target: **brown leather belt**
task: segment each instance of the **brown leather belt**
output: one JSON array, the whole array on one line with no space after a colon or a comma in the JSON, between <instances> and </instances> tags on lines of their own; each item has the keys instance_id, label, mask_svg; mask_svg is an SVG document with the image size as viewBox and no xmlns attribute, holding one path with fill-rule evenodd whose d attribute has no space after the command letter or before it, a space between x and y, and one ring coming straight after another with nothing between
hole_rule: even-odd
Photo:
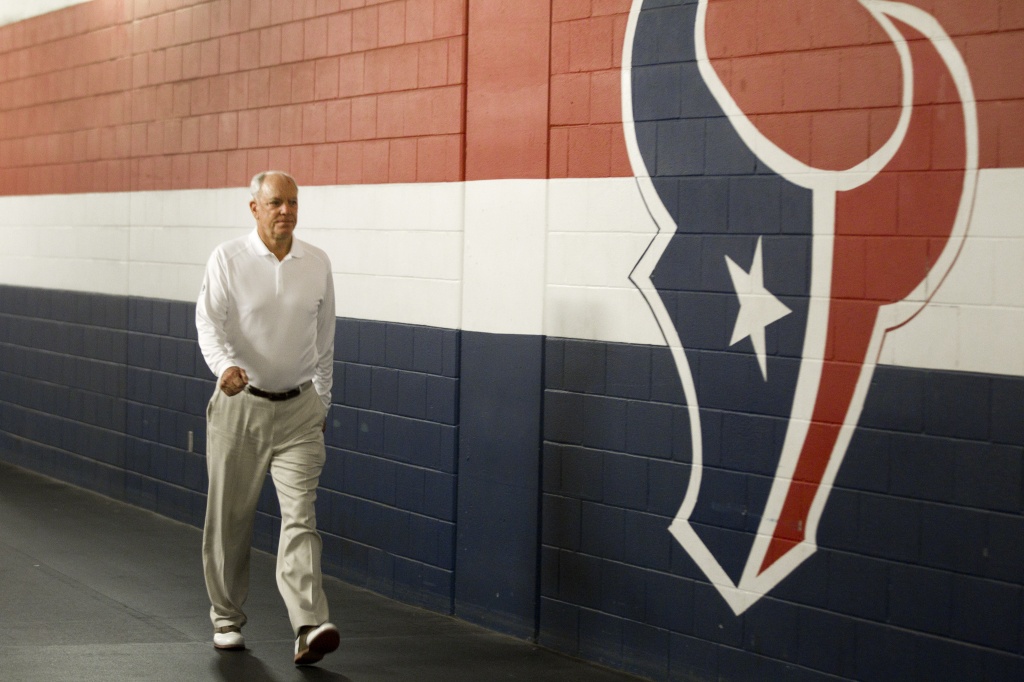
<instances>
[{"instance_id":1,"label":"brown leather belt","mask_svg":"<svg viewBox=\"0 0 1024 682\"><path fill-rule=\"evenodd\" d=\"M285 392L272 392L264 391L251 385L246 387L249 393L257 397L263 398L272 401L285 401L300 396L302 391L300 386Z\"/></svg>"}]
</instances>

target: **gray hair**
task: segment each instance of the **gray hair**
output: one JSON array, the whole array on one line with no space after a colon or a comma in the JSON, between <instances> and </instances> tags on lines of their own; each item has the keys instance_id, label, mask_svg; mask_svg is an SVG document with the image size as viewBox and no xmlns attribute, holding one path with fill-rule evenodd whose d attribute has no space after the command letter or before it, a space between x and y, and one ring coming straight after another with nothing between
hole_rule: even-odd
<instances>
[{"instance_id":1,"label":"gray hair","mask_svg":"<svg viewBox=\"0 0 1024 682\"><path fill-rule=\"evenodd\" d=\"M259 172L253 177L250 183L249 188L251 196L255 199L260 193L262 189L264 181L267 176L278 175L285 177L290 181L298 188L298 184L292 176L286 172L274 170Z\"/></svg>"}]
</instances>

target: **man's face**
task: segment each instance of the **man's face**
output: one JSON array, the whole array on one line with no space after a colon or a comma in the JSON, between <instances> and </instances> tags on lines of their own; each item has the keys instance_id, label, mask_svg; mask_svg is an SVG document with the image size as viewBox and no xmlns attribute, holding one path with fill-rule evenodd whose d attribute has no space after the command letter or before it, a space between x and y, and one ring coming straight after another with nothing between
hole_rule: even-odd
<instances>
[{"instance_id":1,"label":"man's face","mask_svg":"<svg viewBox=\"0 0 1024 682\"><path fill-rule=\"evenodd\" d=\"M293 232L296 226L298 211L298 189L290 179L281 175L267 175L264 180L261 191L249 204L256 221L260 237L269 248L290 246Z\"/></svg>"}]
</instances>

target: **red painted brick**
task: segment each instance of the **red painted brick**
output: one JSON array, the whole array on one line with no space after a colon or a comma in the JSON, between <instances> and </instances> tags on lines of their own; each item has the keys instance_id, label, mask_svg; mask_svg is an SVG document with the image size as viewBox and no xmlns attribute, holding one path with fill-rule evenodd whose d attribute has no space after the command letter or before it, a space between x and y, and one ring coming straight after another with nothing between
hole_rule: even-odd
<instances>
[{"instance_id":1,"label":"red painted brick","mask_svg":"<svg viewBox=\"0 0 1024 682\"><path fill-rule=\"evenodd\" d=\"M570 177L607 177L610 170L610 161L611 139L610 130L604 126L582 126L569 128L568 153L568 173Z\"/></svg>"},{"instance_id":2,"label":"red painted brick","mask_svg":"<svg viewBox=\"0 0 1024 682\"><path fill-rule=\"evenodd\" d=\"M296 104L281 107L280 129L281 133L280 142L281 145L289 146L302 144L303 140L303 113L304 105Z\"/></svg>"},{"instance_id":3,"label":"red painted brick","mask_svg":"<svg viewBox=\"0 0 1024 682\"><path fill-rule=\"evenodd\" d=\"M627 15L631 7L631 0L592 0L592 13L595 16L610 15Z\"/></svg>"},{"instance_id":4,"label":"red painted brick","mask_svg":"<svg viewBox=\"0 0 1024 682\"><path fill-rule=\"evenodd\" d=\"M590 84L590 123L622 123L622 99L621 95L622 79L620 69L591 73Z\"/></svg>"},{"instance_id":5,"label":"red painted brick","mask_svg":"<svg viewBox=\"0 0 1024 682\"><path fill-rule=\"evenodd\" d=\"M613 66L613 52L614 18L605 16L570 23L569 28L570 49L569 60L569 71L590 71L608 69Z\"/></svg>"},{"instance_id":6,"label":"red painted brick","mask_svg":"<svg viewBox=\"0 0 1024 682\"><path fill-rule=\"evenodd\" d=\"M865 110L836 110L838 111L815 112L804 116L799 114L796 118L802 121L809 118L811 146L809 163L812 167L829 170L844 170L852 167L867 159L874 150L870 145L870 113ZM789 146L783 147L789 152ZM798 125L808 125L802 122Z\"/></svg>"},{"instance_id":7,"label":"red painted brick","mask_svg":"<svg viewBox=\"0 0 1024 682\"><path fill-rule=\"evenodd\" d=\"M368 140L376 137L377 101L376 96L354 98L351 102L352 117L351 121L352 139L357 140Z\"/></svg>"},{"instance_id":8,"label":"red painted brick","mask_svg":"<svg viewBox=\"0 0 1024 682\"><path fill-rule=\"evenodd\" d=\"M364 84L365 72L365 56L361 54L352 54L339 57L339 78L338 97L349 97L362 95L368 92Z\"/></svg>"},{"instance_id":9,"label":"red painted brick","mask_svg":"<svg viewBox=\"0 0 1024 682\"><path fill-rule=\"evenodd\" d=\"M352 51L352 14L347 13L337 14L328 17L327 32L327 54L336 55L346 54Z\"/></svg>"},{"instance_id":10,"label":"red painted brick","mask_svg":"<svg viewBox=\"0 0 1024 682\"><path fill-rule=\"evenodd\" d=\"M217 114L207 114L198 118L199 126L199 150L203 152L209 152L218 149L219 120Z\"/></svg>"},{"instance_id":11,"label":"red painted brick","mask_svg":"<svg viewBox=\"0 0 1024 682\"><path fill-rule=\"evenodd\" d=\"M358 52L374 49L378 46L378 11L376 7L369 7L356 10L352 12L352 50Z\"/></svg>"},{"instance_id":12,"label":"red painted brick","mask_svg":"<svg viewBox=\"0 0 1024 682\"><path fill-rule=\"evenodd\" d=\"M416 181L417 167L417 140L413 138L401 139L391 140L389 146L389 165L388 182L410 183Z\"/></svg>"},{"instance_id":13,"label":"red painted brick","mask_svg":"<svg viewBox=\"0 0 1024 682\"><path fill-rule=\"evenodd\" d=\"M448 81L448 43L445 39L418 44L416 62L417 66L416 73L416 85L421 88L426 88L446 85Z\"/></svg>"},{"instance_id":14,"label":"red painted brick","mask_svg":"<svg viewBox=\"0 0 1024 682\"><path fill-rule=\"evenodd\" d=\"M568 178L568 149L569 129L564 127L554 127L550 130L549 141L549 166L548 173L550 178Z\"/></svg>"},{"instance_id":15,"label":"red painted brick","mask_svg":"<svg viewBox=\"0 0 1024 682\"><path fill-rule=\"evenodd\" d=\"M465 35L467 30L466 3L462 0L434 0L434 37L449 37Z\"/></svg>"},{"instance_id":16,"label":"red painted brick","mask_svg":"<svg viewBox=\"0 0 1024 682\"><path fill-rule=\"evenodd\" d=\"M553 0L551 6L551 12L552 22L562 22L590 17L592 11L591 0Z\"/></svg>"},{"instance_id":17,"label":"red painted brick","mask_svg":"<svg viewBox=\"0 0 1024 682\"><path fill-rule=\"evenodd\" d=\"M706 34L708 56L713 60L747 56L757 53L758 32L756 22L756 0L718 0L709 3L707 7L706 24L709 28Z\"/></svg>"},{"instance_id":18,"label":"red painted brick","mask_svg":"<svg viewBox=\"0 0 1024 682\"><path fill-rule=\"evenodd\" d=\"M271 0L251 0L249 12L249 23L248 28L252 29L257 28L262 28L271 25Z\"/></svg>"},{"instance_id":19,"label":"red painted brick","mask_svg":"<svg viewBox=\"0 0 1024 682\"><path fill-rule=\"evenodd\" d=\"M552 24L551 31L551 38L550 55L551 63L550 68L552 74L562 74L570 72L570 24L564 22Z\"/></svg>"},{"instance_id":20,"label":"red painted brick","mask_svg":"<svg viewBox=\"0 0 1024 682\"><path fill-rule=\"evenodd\" d=\"M227 152L227 166L226 170L227 186L231 186L248 184L249 176L247 176L247 152L243 150Z\"/></svg>"},{"instance_id":21,"label":"red painted brick","mask_svg":"<svg viewBox=\"0 0 1024 682\"><path fill-rule=\"evenodd\" d=\"M248 180L256 174L269 168L268 161L269 156L267 149L252 149L247 152L246 163L246 169L244 174L245 184L248 184Z\"/></svg>"},{"instance_id":22,"label":"red painted brick","mask_svg":"<svg viewBox=\"0 0 1024 682\"><path fill-rule=\"evenodd\" d=\"M303 58L304 52L304 31L302 22L293 22L281 26L281 59L282 63L300 62Z\"/></svg>"},{"instance_id":23,"label":"red painted brick","mask_svg":"<svg viewBox=\"0 0 1024 682\"><path fill-rule=\"evenodd\" d=\"M268 155L267 168L280 169L289 169L294 175L300 184L307 184L311 175L312 159L311 151L304 147L289 147L281 146L268 149Z\"/></svg>"},{"instance_id":24,"label":"red painted brick","mask_svg":"<svg viewBox=\"0 0 1024 682\"><path fill-rule=\"evenodd\" d=\"M379 47L395 46L404 44L406 40L406 10L404 2L390 2L380 6L378 12L378 43Z\"/></svg>"},{"instance_id":25,"label":"red painted brick","mask_svg":"<svg viewBox=\"0 0 1024 682\"><path fill-rule=\"evenodd\" d=\"M362 142L349 142L336 145L338 149L337 174L337 182L341 184L358 184L362 182Z\"/></svg>"},{"instance_id":26,"label":"red painted brick","mask_svg":"<svg viewBox=\"0 0 1024 682\"><path fill-rule=\"evenodd\" d=\"M331 144L321 144L313 147L313 162L312 183L318 185L331 185L336 183L337 173L337 155L338 157L337 145Z\"/></svg>"},{"instance_id":27,"label":"red painted brick","mask_svg":"<svg viewBox=\"0 0 1024 682\"><path fill-rule=\"evenodd\" d=\"M262 67L279 65L282 60L282 28L278 26L273 26L259 30L259 60L258 65Z\"/></svg>"},{"instance_id":28,"label":"red painted brick","mask_svg":"<svg viewBox=\"0 0 1024 682\"><path fill-rule=\"evenodd\" d=\"M210 4L199 4L191 8L191 31L193 40L205 40L218 36L214 36L211 31L211 23L212 9Z\"/></svg>"},{"instance_id":29,"label":"red painted brick","mask_svg":"<svg viewBox=\"0 0 1024 682\"><path fill-rule=\"evenodd\" d=\"M337 58L330 57L318 60L315 65L315 75L314 96L316 100L332 99L338 97L339 62Z\"/></svg>"},{"instance_id":30,"label":"red painted brick","mask_svg":"<svg viewBox=\"0 0 1024 682\"><path fill-rule=\"evenodd\" d=\"M228 150L237 148L238 144L238 114L233 112L223 113L218 116L218 131L217 135L218 143L218 149L223 150Z\"/></svg>"},{"instance_id":31,"label":"red painted brick","mask_svg":"<svg viewBox=\"0 0 1024 682\"><path fill-rule=\"evenodd\" d=\"M326 140L326 104L321 102L317 102L303 105L302 110L302 142L305 144L324 143Z\"/></svg>"},{"instance_id":32,"label":"red painted brick","mask_svg":"<svg viewBox=\"0 0 1024 682\"><path fill-rule=\"evenodd\" d=\"M552 126L583 124L590 122L591 94L591 75L587 73L574 73L563 75L553 75L550 80L550 122Z\"/></svg>"},{"instance_id":33,"label":"red painted brick","mask_svg":"<svg viewBox=\"0 0 1024 682\"><path fill-rule=\"evenodd\" d=\"M812 155L811 134L811 122L813 118L813 114L759 114L748 117L758 130L792 157L805 163L809 163Z\"/></svg>"},{"instance_id":34,"label":"red painted brick","mask_svg":"<svg viewBox=\"0 0 1024 682\"><path fill-rule=\"evenodd\" d=\"M406 14L405 21L405 42L414 43L428 41L434 39L434 0L407 0L405 7Z\"/></svg>"},{"instance_id":35,"label":"red painted brick","mask_svg":"<svg viewBox=\"0 0 1024 682\"><path fill-rule=\"evenodd\" d=\"M307 20L303 23L304 59L309 60L321 58L328 54L328 46L327 35L328 33L327 20L324 16Z\"/></svg>"},{"instance_id":36,"label":"red painted brick","mask_svg":"<svg viewBox=\"0 0 1024 682\"><path fill-rule=\"evenodd\" d=\"M902 78L900 62L894 44L884 43L842 49L839 53L840 106L872 108L896 106L900 104L902 96Z\"/></svg>"},{"instance_id":37,"label":"red painted brick","mask_svg":"<svg viewBox=\"0 0 1024 682\"><path fill-rule=\"evenodd\" d=\"M311 62L302 62L292 66L291 75L292 80L291 99L292 102L307 102L315 99L315 64Z\"/></svg>"},{"instance_id":38,"label":"red painted brick","mask_svg":"<svg viewBox=\"0 0 1024 682\"><path fill-rule=\"evenodd\" d=\"M258 142L259 146L264 147L274 146L280 144L280 109L273 107L259 110L259 138Z\"/></svg>"},{"instance_id":39,"label":"red painted brick","mask_svg":"<svg viewBox=\"0 0 1024 682\"><path fill-rule=\"evenodd\" d=\"M215 152L207 155L207 169L208 177L207 188L219 188L229 186L227 175L227 155L223 152Z\"/></svg>"},{"instance_id":40,"label":"red painted brick","mask_svg":"<svg viewBox=\"0 0 1024 682\"><path fill-rule=\"evenodd\" d=\"M267 102L270 105L281 105L293 102L292 93L293 82L292 77L293 72L290 65L280 65L269 69L268 97ZM250 93L252 93L252 83L250 80Z\"/></svg>"},{"instance_id":41,"label":"red painted brick","mask_svg":"<svg viewBox=\"0 0 1024 682\"><path fill-rule=\"evenodd\" d=\"M1024 29L1005 33L966 37L959 42L971 72L975 96L979 100L991 100L1024 99Z\"/></svg>"},{"instance_id":42,"label":"red painted brick","mask_svg":"<svg viewBox=\"0 0 1024 682\"><path fill-rule=\"evenodd\" d=\"M325 126L326 141L331 142L347 141L351 139L351 102L347 100L333 100L326 103Z\"/></svg>"},{"instance_id":43,"label":"red painted brick","mask_svg":"<svg viewBox=\"0 0 1024 682\"><path fill-rule=\"evenodd\" d=\"M388 140L375 140L362 142L362 182L376 184L382 184L388 182L389 168L389 154L390 146Z\"/></svg>"},{"instance_id":44,"label":"red painted brick","mask_svg":"<svg viewBox=\"0 0 1024 682\"><path fill-rule=\"evenodd\" d=\"M206 76L217 75L220 71L220 63L219 40L213 39L204 42L200 44L201 55L200 56L200 76Z\"/></svg>"}]
</instances>

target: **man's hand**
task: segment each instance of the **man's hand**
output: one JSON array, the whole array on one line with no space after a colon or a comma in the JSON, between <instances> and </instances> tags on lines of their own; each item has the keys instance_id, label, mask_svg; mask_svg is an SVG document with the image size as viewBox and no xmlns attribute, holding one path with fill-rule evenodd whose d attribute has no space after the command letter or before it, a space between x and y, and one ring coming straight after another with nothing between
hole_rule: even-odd
<instances>
[{"instance_id":1,"label":"man's hand","mask_svg":"<svg viewBox=\"0 0 1024 682\"><path fill-rule=\"evenodd\" d=\"M245 370L237 366L233 366L225 370L219 381L219 388L228 396L233 396L244 390L249 381Z\"/></svg>"}]
</instances>

